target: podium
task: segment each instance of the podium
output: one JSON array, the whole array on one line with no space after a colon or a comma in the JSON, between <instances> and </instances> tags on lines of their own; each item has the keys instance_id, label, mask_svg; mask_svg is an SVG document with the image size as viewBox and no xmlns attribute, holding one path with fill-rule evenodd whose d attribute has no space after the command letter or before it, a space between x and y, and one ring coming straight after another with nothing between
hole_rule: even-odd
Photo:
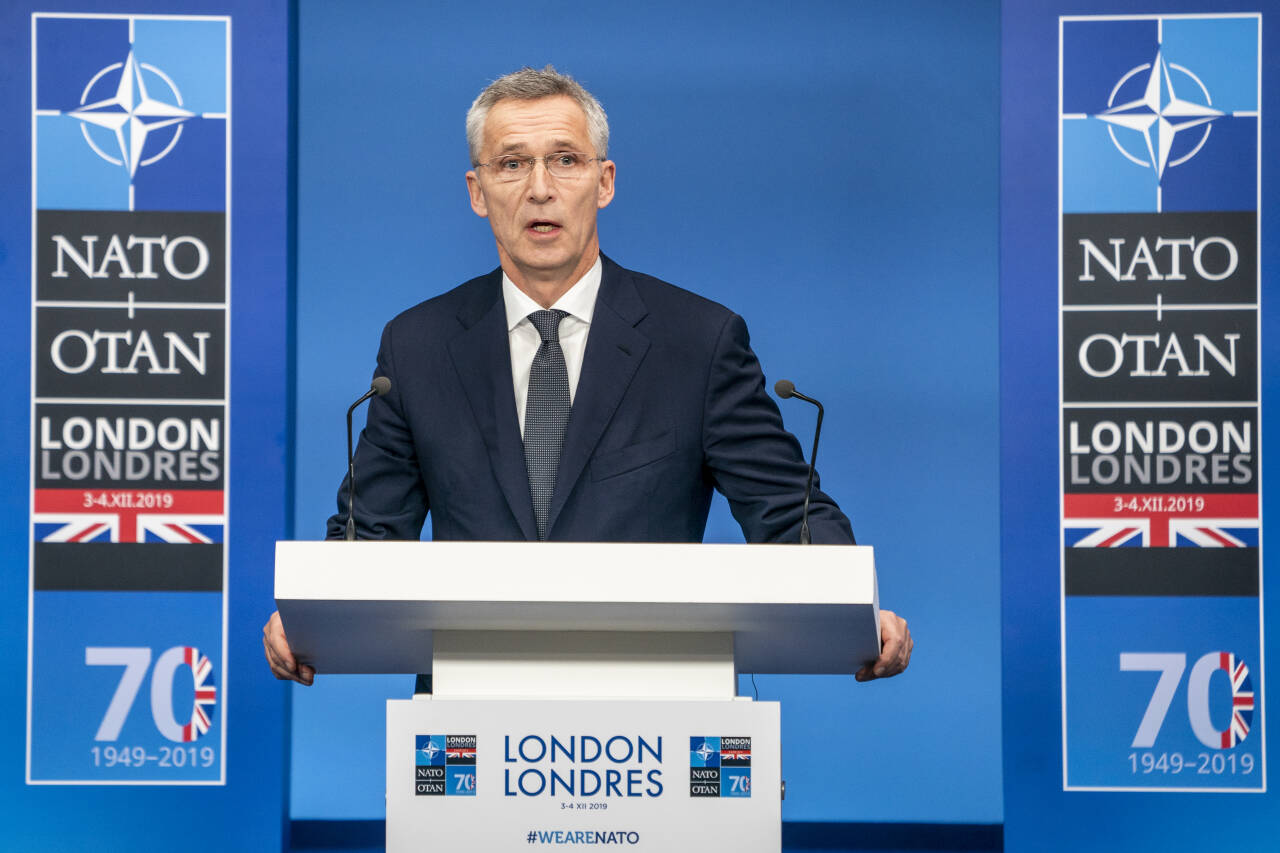
<instances>
[{"instance_id":1,"label":"podium","mask_svg":"<svg viewBox=\"0 0 1280 853\"><path fill-rule=\"evenodd\" d=\"M387 702L387 849L507 850L522 845L609 845L657 851L723 849L778 852L781 847L781 778L779 704L737 698L737 673L852 673L879 653L879 612L873 550L864 546L553 543L280 542L276 554L276 602L294 653L319 673L432 673L433 695Z\"/></svg>"}]
</instances>

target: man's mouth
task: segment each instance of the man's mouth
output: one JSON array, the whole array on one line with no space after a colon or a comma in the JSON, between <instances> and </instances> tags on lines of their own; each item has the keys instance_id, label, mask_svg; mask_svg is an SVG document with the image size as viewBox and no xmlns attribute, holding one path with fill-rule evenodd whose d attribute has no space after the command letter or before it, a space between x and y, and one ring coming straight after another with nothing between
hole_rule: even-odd
<instances>
[{"instance_id":1,"label":"man's mouth","mask_svg":"<svg viewBox=\"0 0 1280 853\"><path fill-rule=\"evenodd\" d=\"M547 221L534 221L529 226L532 230L538 233L550 233L558 229L559 227L558 223Z\"/></svg>"}]
</instances>

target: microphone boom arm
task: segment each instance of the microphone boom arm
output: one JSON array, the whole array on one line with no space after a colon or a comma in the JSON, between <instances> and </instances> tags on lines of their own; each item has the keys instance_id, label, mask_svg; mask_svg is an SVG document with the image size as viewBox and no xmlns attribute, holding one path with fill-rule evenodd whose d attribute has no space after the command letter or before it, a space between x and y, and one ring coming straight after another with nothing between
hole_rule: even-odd
<instances>
[{"instance_id":1,"label":"microphone boom arm","mask_svg":"<svg viewBox=\"0 0 1280 853\"><path fill-rule=\"evenodd\" d=\"M373 396L381 396L390 390L391 384L389 378L378 376L372 381L370 389L349 407L346 414L348 469L348 510L345 531L345 541L354 541L356 532L354 518L355 488L355 475L353 445L353 413L362 404Z\"/></svg>"},{"instance_id":2,"label":"microphone boom arm","mask_svg":"<svg viewBox=\"0 0 1280 853\"><path fill-rule=\"evenodd\" d=\"M775 383L775 393L785 399L793 396L816 406L818 410L815 428L813 445L809 463L802 515L802 523L800 533L800 544L805 545L811 544L811 536L808 524L808 514L816 463L816 457L824 413L824 408L819 401L796 390L792 381L783 379Z\"/></svg>"}]
</instances>

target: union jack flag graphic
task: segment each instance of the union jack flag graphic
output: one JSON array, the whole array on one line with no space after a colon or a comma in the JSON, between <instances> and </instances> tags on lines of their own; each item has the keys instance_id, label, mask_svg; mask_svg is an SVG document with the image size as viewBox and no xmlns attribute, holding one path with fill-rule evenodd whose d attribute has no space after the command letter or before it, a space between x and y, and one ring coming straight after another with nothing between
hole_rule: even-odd
<instances>
[{"instance_id":1,"label":"union jack flag graphic","mask_svg":"<svg viewBox=\"0 0 1280 853\"><path fill-rule=\"evenodd\" d=\"M224 518L218 515L140 515L137 519L138 530L144 542L161 542L182 544L195 543L219 543L223 541Z\"/></svg>"},{"instance_id":2,"label":"union jack flag graphic","mask_svg":"<svg viewBox=\"0 0 1280 853\"><path fill-rule=\"evenodd\" d=\"M1128 521L1119 521L1103 518L1067 518L1063 521L1065 542L1068 547L1146 547L1150 538L1150 522L1146 520Z\"/></svg>"},{"instance_id":3,"label":"union jack flag graphic","mask_svg":"<svg viewBox=\"0 0 1280 853\"><path fill-rule=\"evenodd\" d=\"M130 491L120 490L36 489L34 497L34 539L38 542L101 542L205 544L223 542L226 521L223 492L219 490Z\"/></svg>"},{"instance_id":4,"label":"union jack flag graphic","mask_svg":"<svg viewBox=\"0 0 1280 853\"><path fill-rule=\"evenodd\" d=\"M1225 652L1220 652L1219 668L1227 672L1231 680L1232 688L1232 715L1230 725L1221 734L1221 748L1230 749L1246 738L1251 724L1254 707L1254 694L1248 668L1243 661L1237 661L1235 655Z\"/></svg>"},{"instance_id":5,"label":"union jack flag graphic","mask_svg":"<svg viewBox=\"0 0 1280 853\"><path fill-rule=\"evenodd\" d=\"M1170 523L1170 535L1174 545L1181 547L1259 547L1259 526L1256 520L1251 521L1238 519L1172 519Z\"/></svg>"},{"instance_id":6,"label":"union jack flag graphic","mask_svg":"<svg viewBox=\"0 0 1280 853\"><path fill-rule=\"evenodd\" d=\"M34 535L36 542L118 542L119 519L118 515L92 514L41 513L36 515Z\"/></svg>"},{"instance_id":7,"label":"union jack flag graphic","mask_svg":"<svg viewBox=\"0 0 1280 853\"><path fill-rule=\"evenodd\" d=\"M1198 495L1138 494L1065 494L1063 504L1063 524L1064 544L1071 547L1259 547L1258 494L1202 494Z\"/></svg>"},{"instance_id":8,"label":"union jack flag graphic","mask_svg":"<svg viewBox=\"0 0 1280 853\"><path fill-rule=\"evenodd\" d=\"M217 699L217 691L211 679L212 667L208 657L202 654L195 647L183 647L183 661L190 666L193 674L195 689L193 708L190 722L182 728L182 742L191 742L208 732L211 724L211 714Z\"/></svg>"}]
</instances>

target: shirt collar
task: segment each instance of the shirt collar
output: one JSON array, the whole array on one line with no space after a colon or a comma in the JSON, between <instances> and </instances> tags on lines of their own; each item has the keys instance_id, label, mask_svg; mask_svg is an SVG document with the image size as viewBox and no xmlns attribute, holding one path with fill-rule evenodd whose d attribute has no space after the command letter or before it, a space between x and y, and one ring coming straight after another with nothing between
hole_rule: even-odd
<instances>
[{"instance_id":1,"label":"shirt collar","mask_svg":"<svg viewBox=\"0 0 1280 853\"><path fill-rule=\"evenodd\" d=\"M598 255L594 264L574 285L550 307L561 310L589 325L593 316L594 308L602 277L602 263ZM504 271L502 275L502 289L509 332L533 312L543 308L516 286Z\"/></svg>"}]
</instances>

